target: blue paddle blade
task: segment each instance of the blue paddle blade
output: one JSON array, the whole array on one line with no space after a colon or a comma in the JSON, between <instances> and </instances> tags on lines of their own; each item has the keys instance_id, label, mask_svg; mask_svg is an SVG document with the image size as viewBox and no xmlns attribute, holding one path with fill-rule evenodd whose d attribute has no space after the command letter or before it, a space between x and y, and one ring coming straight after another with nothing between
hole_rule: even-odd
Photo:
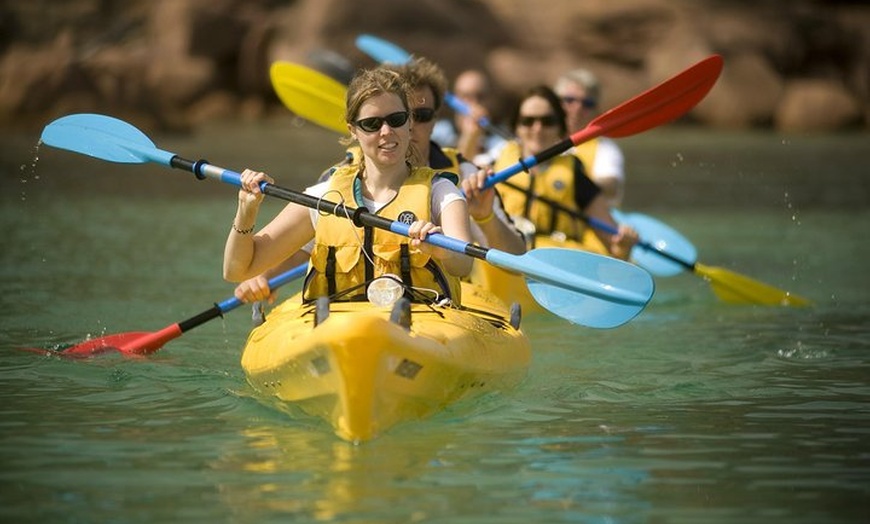
<instances>
[{"instance_id":1,"label":"blue paddle blade","mask_svg":"<svg viewBox=\"0 0 870 524\"><path fill-rule=\"evenodd\" d=\"M654 293L654 282L650 274L637 266L608 257L586 253L581 253L589 256L581 257L573 256L576 252L559 249L538 249L527 253L572 275L583 275L590 280L598 283L612 295L606 298L601 298L589 293L574 292L563 287L558 287L533 280L526 280L529 291L538 303L572 322L595 328L612 328L620 326L637 316L644 308ZM617 291L634 294L636 297L646 299L633 302L614 300Z\"/></svg>"},{"instance_id":2,"label":"blue paddle blade","mask_svg":"<svg viewBox=\"0 0 870 524\"><path fill-rule=\"evenodd\" d=\"M139 129L119 119L97 114L75 114L57 119L44 128L40 141L50 146L75 152L112 162L133 164L138 163L154 162L169 165L174 154L157 149L152 141Z\"/></svg>"},{"instance_id":3,"label":"blue paddle blade","mask_svg":"<svg viewBox=\"0 0 870 524\"><path fill-rule=\"evenodd\" d=\"M676 275L692 267L697 259L697 252L695 246L681 234L655 218L639 213L622 214L617 220L634 228L644 242L638 244L632 250L631 256L635 262L655 275L667 277Z\"/></svg>"},{"instance_id":4,"label":"blue paddle blade","mask_svg":"<svg viewBox=\"0 0 870 524\"><path fill-rule=\"evenodd\" d=\"M389 42L372 35L362 34L357 37L355 42L357 48L365 53L379 63L391 63L399 65L405 64L411 60L411 55L401 48Z\"/></svg>"},{"instance_id":5,"label":"blue paddle blade","mask_svg":"<svg viewBox=\"0 0 870 524\"><path fill-rule=\"evenodd\" d=\"M649 273L637 266L612 258L576 250L553 248L539 248L518 257L490 251L485 259L504 269L519 271L526 275L528 288L535 299L542 307L574 323L596 328L612 328L626 323L642 311L652 297L655 288L653 280Z\"/></svg>"}]
</instances>

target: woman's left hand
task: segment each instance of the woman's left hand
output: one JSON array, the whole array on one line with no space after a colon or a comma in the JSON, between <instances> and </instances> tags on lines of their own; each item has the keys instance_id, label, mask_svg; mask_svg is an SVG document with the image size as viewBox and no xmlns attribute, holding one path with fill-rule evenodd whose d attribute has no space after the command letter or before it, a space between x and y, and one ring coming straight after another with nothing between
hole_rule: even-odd
<instances>
[{"instance_id":1,"label":"woman's left hand","mask_svg":"<svg viewBox=\"0 0 870 524\"><path fill-rule=\"evenodd\" d=\"M487 178L493 172L491 168L479 170L462 181L462 189L466 197L468 208L468 212L472 219L479 221L491 216L493 212L493 205L495 194L494 188L483 189Z\"/></svg>"}]
</instances>

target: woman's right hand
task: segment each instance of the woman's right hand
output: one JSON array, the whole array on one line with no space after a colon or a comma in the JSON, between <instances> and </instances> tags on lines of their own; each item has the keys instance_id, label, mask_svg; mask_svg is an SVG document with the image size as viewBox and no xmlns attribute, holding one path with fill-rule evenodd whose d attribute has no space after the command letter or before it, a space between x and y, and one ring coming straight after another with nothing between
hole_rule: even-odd
<instances>
[{"instance_id":1,"label":"woman's right hand","mask_svg":"<svg viewBox=\"0 0 870 524\"><path fill-rule=\"evenodd\" d=\"M274 183L274 179L262 172L254 171L246 168L241 174L241 187L239 191L239 202L241 206L247 206L251 204L258 205L263 200L264 196L260 187L261 182L266 182L270 184Z\"/></svg>"}]
</instances>

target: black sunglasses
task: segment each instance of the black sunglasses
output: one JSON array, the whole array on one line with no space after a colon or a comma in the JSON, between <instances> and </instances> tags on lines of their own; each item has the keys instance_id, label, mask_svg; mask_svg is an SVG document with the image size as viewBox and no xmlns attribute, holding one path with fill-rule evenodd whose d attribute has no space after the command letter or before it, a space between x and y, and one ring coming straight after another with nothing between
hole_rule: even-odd
<instances>
[{"instance_id":1,"label":"black sunglasses","mask_svg":"<svg viewBox=\"0 0 870 524\"><path fill-rule=\"evenodd\" d=\"M366 132L375 132L380 130L385 122L392 128L397 128L405 125L409 117L409 113L406 111L402 111L392 113L383 117L369 117L357 120L353 124L357 127Z\"/></svg>"},{"instance_id":2,"label":"black sunglasses","mask_svg":"<svg viewBox=\"0 0 870 524\"><path fill-rule=\"evenodd\" d=\"M579 103L585 108L590 109L596 107L597 104L595 100L587 97L585 98L581 98L569 96L564 96L560 98L563 104L569 105L575 103Z\"/></svg>"},{"instance_id":3,"label":"black sunglasses","mask_svg":"<svg viewBox=\"0 0 870 524\"><path fill-rule=\"evenodd\" d=\"M417 108L412 111L412 117L415 122L422 123L427 123L433 120L435 116L435 110L431 108Z\"/></svg>"},{"instance_id":4,"label":"black sunglasses","mask_svg":"<svg viewBox=\"0 0 870 524\"><path fill-rule=\"evenodd\" d=\"M543 116L520 116L517 120L517 125L525 127L531 127L537 121L543 126L547 127L556 126L559 121L558 117L554 115L545 115Z\"/></svg>"}]
</instances>

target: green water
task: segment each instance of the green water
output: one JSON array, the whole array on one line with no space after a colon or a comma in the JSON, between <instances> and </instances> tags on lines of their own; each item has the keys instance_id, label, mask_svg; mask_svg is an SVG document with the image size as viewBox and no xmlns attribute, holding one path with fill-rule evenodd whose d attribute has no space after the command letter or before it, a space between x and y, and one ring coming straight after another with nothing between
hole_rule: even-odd
<instances>
[{"instance_id":1,"label":"green water","mask_svg":"<svg viewBox=\"0 0 870 524\"><path fill-rule=\"evenodd\" d=\"M372 442L355 446L336 439L322 421L288 416L254 397L239 367L240 351L251 322L246 307L184 334L151 357L135 360L112 356L76 361L18 351L22 347L52 348L113 332L152 331L185 319L230 296L232 287L220 279L221 248L236 206L233 188L156 166L113 165L44 147L34 153L35 134L9 136L2 145L2 235L0 368L0 520L6 522L468 522L866 522L870 489L870 323L867 227L866 135L785 138L761 134L715 134L686 130L663 130L623 141L631 166L627 208L658 217L693 241L704 264L724 267L815 300L812 309L788 309L722 305L699 277L689 274L657 280L657 293L649 307L634 321L616 330L593 331L550 316L526 316L523 324L532 341L535 356L526 381L511 393L454 408L431 419L398 427ZM195 136L156 136L159 147L228 167L263 166L287 187L301 187L336 156L335 136L280 121L216 128Z\"/></svg>"}]
</instances>

